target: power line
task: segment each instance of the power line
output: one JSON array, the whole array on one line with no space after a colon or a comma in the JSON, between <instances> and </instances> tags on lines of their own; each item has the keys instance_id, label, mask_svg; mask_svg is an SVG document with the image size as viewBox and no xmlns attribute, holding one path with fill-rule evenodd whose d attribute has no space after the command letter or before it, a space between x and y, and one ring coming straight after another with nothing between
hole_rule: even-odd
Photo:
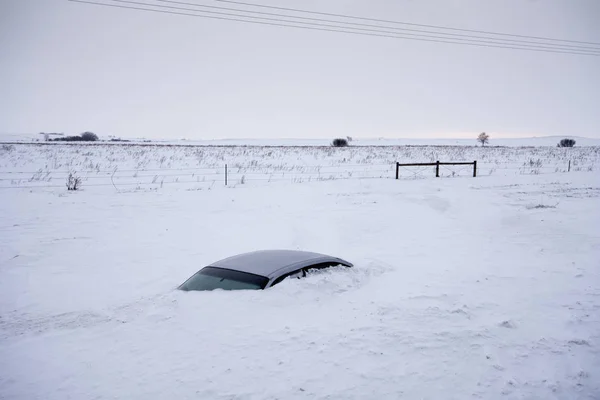
<instances>
[{"instance_id":1,"label":"power line","mask_svg":"<svg viewBox=\"0 0 600 400\"><path fill-rule=\"evenodd\" d=\"M255 14L260 15L274 16L321 22L336 23L352 26L362 26L367 27L389 29L399 31L423 33L441 35L446 35L450 39L454 39L460 37L490 40L495 40L508 42L503 44L522 44L547 45L558 48L579 49L596 51L600 51L600 48L567 44L559 44L547 43L536 41L528 41L516 39L507 39L499 37L480 36L469 34L464 34L432 31L417 29L404 28L393 26L386 26L352 22L348 22L319 18L314 18L266 12L254 11L236 8L223 7L213 6L202 4L178 1L170 0L155 0L153 1L164 3L184 5L195 7L214 9ZM128 3L132 1L114 0L107 0L110 1ZM435 29L445 29L442 26ZM157 5L152 5L156 7L162 7ZM201 11L199 10L189 10L192 11Z\"/></svg>"},{"instance_id":2,"label":"power line","mask_svg":"<svg viewBox=\"0 0 600 400\"><path fill-rule=\"evenodd\" d=\"M441 40L416 37L406 37L410 34L394 33L389 35L387 31L374 31L379 33L372 33L352 31L346 29L357 29L359 28L343 27L321 24L312 24L279 19L261 18L277 22L268 22L239 19L252 17L243 15L220 13L227 15L233 16L241 18L231 18L217 16L193 14L188 13L147 8L101 3L93 1L81 0L69 0L67 1L110 7L143 11L176 15L189 16L211 19L250 23L255 24L320 31L335 32L365 36L382 37L397 39L411 40L462 45L481 47L500 48L541 52L565 54L570 54L594 56L600 56L600 53L593 53L575 49L572 51L564 51L558 48L543 48L543 46L514 45L510 46L494 42L486 42L464 39L444 38L442 39L463 40L465 42L459 42L448 40ZM165 6L160 6L144 3L140 3L147 6L167 8ZM321 26L321 27L290 25L291 24L302 24ZM111 0L116 1L139 4L139 2L131 2L124 0ZM186 9L189 11L207 13L207 11L195 10Z\"/></svg>"},{"instance_id":3,"label":"power line","mask_svg":"<svg viewBox=\"0 0 600 400\"><path fill-rule=\"evenodd\" d=\"M170 6L165 6L129 0L106 0L121 3L139 5L193 12L225 16L226 17L237 17L255 19L280 23L283 22L287 23L307 25L321 29L326 28L333 28L340 32L340 29L350 29L354 31L360 31L377 34L392 35L396 38L418 40L417 38L427 38L419 40L430 41L436 41L430 39L442 39L442 42L457 44L482 46L482 44L495 45L496 47L509 48L515 48L511 46L518 46L518 49L527 50L555 50L562 53L600 56L599 49L587 48L582 49L556 47L556 45L550 44L553 47L549 47L544 43L533 45L518 43L511 43L497 42L493 40L508 40L506 39L485 38L490 40L478 40L430 35L423 35L404 33L392 32L384 30L357 28L352 27L295 21L253 16L201 10ZM154 0L163 2L190 5L201 7L203 6L192 3L177 2L170 0ZM127 8L138 9L138 7L128 7L102 3L101 5L113 6L121 8ZM345 22L325 20L319 20L326 22L340 24ZM281 17L291 18L290 16L278 14L272 14ZM375 27L386 29L395 29L388 27L383 27L375 25ZM159 12L162 10L144 9L146 11L152 11ZM351 32L343 31L343 33L352 33L357 34L363 32ZM192 14L192 16L204 17L203 15ZM242 22L247 22L251 23L257 21L251 21L243 20ZM233 9L237 11L250 12L250 11ZM168 13L181 14L178 12L164 12ZM306 28L297 26L289 26L287 27ZM228 19L222 17L220 18L212 17L218 19ZM204 16L209 19L211 16ZM560 46L567 47L565 44Z\"/></svg>"},{"instance_id":4,"label":"power line","mask_svg":"<svg viewBox=\"0 0 600 400\"><path fill-rule=\"evenodd\" d=\"M561 39L524 35L478 30L465 29L450 27L412 23L399 21L379 19L340 14L311 11L299 9L264 5L260 4L228 0L214 0L218 2L235 4L247 6L281 10L302 13L329 16L359 20L363 20L375 22L380 22L404 25L457 31L495 35L533 39L585 44L591 44L596 46L600 46L600 42L592 42Z\"/></svg>"}]
</instances>

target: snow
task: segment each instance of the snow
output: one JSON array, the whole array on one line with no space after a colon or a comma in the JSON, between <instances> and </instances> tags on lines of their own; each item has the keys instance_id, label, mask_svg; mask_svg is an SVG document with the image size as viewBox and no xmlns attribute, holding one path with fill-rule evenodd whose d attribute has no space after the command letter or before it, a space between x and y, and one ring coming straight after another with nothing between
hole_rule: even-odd
<instances>
[{"instance_id":1,"label":"snow","mask_svg":"<svg viewBox=\"0 0 600 400\"><path fill-rule=\"evenodd\" d=\"M0 153L0 177L41 169L51 180L1 181L0 204L0 399L153 399L176 398L215 399L439 399L490 398L549 399L597 399L600 395L600 230L598 149L435 149L402 149L368 148L331 153L313 149L207 148L197 149L19 145ZM474 178L464 175L435 179L429 171L418 179L393 180L391 174L371 179L346 179L234 183L226 187L218 180L209 187L186 183L161 186L92 186L93 179L85 180L81 191L67 193L61 173L73 169L90 177L111 170L179 169L205 166L220 171L225 159L245 172L281 170L286 178L315 166L330 166L336 172L349 165L389 164L399 155L412 161L446 157L484 160L496 166L528 164L529 160L541 160L541 166L487 173ZM355 268L327 270L300 280L288 280L267 291L177 292L174 288L204 265L235 253L268 248L302 249L339 256L355 263ZM555 170L566 160L577 160L580 170ZM21 190L20 185L39 185Z\"/></svg>"},{"instance_id":2,"label":"snow","mask_svg":"<svg viewBox=\"0 0 600 400\"><path fill-rule=\"evenodd\" d=\"M0 190L5 187L14 189L32 187L62 189L70 172L81 178L87 190L103 191L107 188L112 191L163 190L167 188L194 190L203 190L221 187L225 184L225 170L227 166L228 186L246 184L271 186L275 183L283 184L340 179L375 179L395 177L395 163L436 162L477 162L478 176L546 174L597 170L600 163L600 146L567 148L547 147L496 147L492 148L448 146L429 147L383 146L336 148L329 147L191 146L78 144L19 144L0 147ZM403 179L435 177L435 166L399 168L399 176ZM449 166L443 165L439 172L442 177L472 176L472 165Z\"/></svg>"}]
</instances>

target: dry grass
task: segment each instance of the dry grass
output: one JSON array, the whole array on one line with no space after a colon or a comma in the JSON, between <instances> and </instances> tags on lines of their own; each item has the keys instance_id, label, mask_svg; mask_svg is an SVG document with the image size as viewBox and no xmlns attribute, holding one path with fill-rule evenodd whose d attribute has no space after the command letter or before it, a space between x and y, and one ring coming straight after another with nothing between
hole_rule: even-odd
<instances>
[{"instance_id":1,"label":"dry grass","mask_svg":"<svg viewBox=\"0 0 600 400\"><path fill-rule=\"evenodd\" d=\"M507 175L561 173L566 172L571 161L571 171L594 171L600 159L600 147L577 147L568 149L553 147L496 147L440 146L355 146L343 148L296 146L186 146L119 144L18 144L0 147L0 185L54 185L59 178L62 182L74 170L89 187L104 185L137 187L147 185L158 187L176 183L185 184L192 189L207 187L224 181L224 168L227 163L230 184L283 181L295 183L336 179L390 178L394 176L396 162L478 161L478 175ZM441 177L458 177L472 175L471 166L448 166L440 169ZM433 177L432 169L401 170L401 178L414 178Z\"/></svg>"}]
</instances>

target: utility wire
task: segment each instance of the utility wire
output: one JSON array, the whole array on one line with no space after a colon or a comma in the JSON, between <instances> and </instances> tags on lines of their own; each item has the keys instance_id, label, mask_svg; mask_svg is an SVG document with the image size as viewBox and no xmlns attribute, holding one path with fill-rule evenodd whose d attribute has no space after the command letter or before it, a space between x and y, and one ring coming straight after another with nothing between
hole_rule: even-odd
<instances>
[{"instance_id":1,"label":"utility wire","mask_svg":"<svg viewBox=\"0 0 600 400\"><path fill-rule=\"evenodd\" d=\"M397 31L424 33L449 36L446 39L453 39L460 37L475 39L494 40L505 42L504 44L523 44L546 45L554 47L558 49L564 48L569 49L579 49L596 51L600 51L600 47L594 47L574 45L570 44L550 43L535 41L530 41L515 39L507 39L500 37L481 36L469 34L464 34L444 32L416 29L404 28L393 26L389 26L332 20L328 19L305 17L275 13L245 10L245 9L234 8L213 6L202 4L178 1L170 0L154 0L155 2L184 5L195 7L247 13L262 15L290 18L313 21L342 24L351 26L360 26L384 29L389 29ZM107 0L118 2L129 2L120 0ZM152 6L160 7L157 4ZM445 29L441 27L437 29Z\"/></svg>"},{"instance_id":2,"label":"utility wire","mask_svg":"<svg viewBox=\"0 0 600 400\"><path fill-rule=\"evenodd\" d=\"M255 19L266 21L281 22L314 26L321 28L350 29L371 33L386 34L391 34L398 38L413 39L417 37L422 38L434 39L453 40L452 44L479 44L483 43L503 46L507 45L514 46L527 50L541 49L550 50L558 50L559 52L583 54L584 55L596 55L600 56L600 52L591 54L588 51L594 52L594 50L600 51L600 49L585 48L587 50L555 48L543 45L538 45L534 46L523 44L516 44L482 40L476 40L456 38L450 38L442 36L428 35L421 35L393 32L383 30L379 30L349 27L345 26L303 22L252 16L219 12L200 10L170 6L162 6L145 2L141 2L129 0L106 0L114 2L147 6L185 11L204 13L229 17L237 17ZM333 21L323 20L332 23L344 23L337 21ZM169 0L154 0L165 2L174 2ZM276 16L289 17L289 16L278 14ZM453 41L459 41L465 43L457 43ZM184 3L187 4L195 5L191 3ZM245 22L254 22L252 21L242 21ZM180 4L184 2L176 2Z\"/></svg>"},{"instance_id":3,"label":"utility wire","mask_svg":"<svg viewBox=\"0 0 600 400\"><path fill-rule=\"evenodd\" d=\"M191 14L189 13L119 5L120 4L110 4L84 0L67 0L72 2L127 9L168 14L188 16L220 20L224 20L282 27L321 31L344 33L364 36L383 37L398 39L422 41L463 45L481 47L499 48L534 51L552 53L584 55L593 56L600 56L600 53L586 52L581 50L577 51L563 51L562 49L552 48L553 49L521 45L505 46L504 43L498 44L495 42L488 42L494 44L485 44L480 41L469 41L459 42L448 40L442 40L414 37L406 37L410 34L403 34L397 33L389 34L385 31L375 31L383 33L373 33L361 32L355 31L359 28L341 27L332 25L318 24L309 24L323 27L289 25L292 24L301 24L301 22L278 19L274 19L260 18L276 22L267 22L250 20L241 18L250 18L249 16L243 15L220 13L230 16L240 17L238 18L232 18L208 15ZM159 6L146 3L141 3L146 6L167 8L165 6ZM138 2L131 2L123 0L111 0L126 3L140 4ZM206 11L185 9L188 11L207 13ZM462 40L460 39L450 38L454 40Z\"/></svg>"},{"instance_id":4,"label":"utility wire","mask_svg":"<svg viewBox=\"0 0 600 400\"><path fill-rule=\"evenodd\" d=\"M318 15L329 16L358 20L362 20L376 22L380 22L403 25L447 30L495 35L532 39L536 39L561 42L585 44L600 46L600 42L592 42L561 39L524 35L478 30L464 29L451 27L421 24L390 20L379 19L340 14L304 10L300 9L271 6L261 4L228 0L214 0L218 2L234 4L271 9Z\"/></svg>"}]
</instances>

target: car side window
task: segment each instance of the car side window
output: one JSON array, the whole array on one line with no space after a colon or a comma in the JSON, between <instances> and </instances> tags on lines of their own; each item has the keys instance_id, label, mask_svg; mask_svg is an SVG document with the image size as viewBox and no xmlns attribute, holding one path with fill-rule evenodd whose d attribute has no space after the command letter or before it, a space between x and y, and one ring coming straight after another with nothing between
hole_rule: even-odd
<instances>
[{"instance_id":1,"label":"car side window","mask_svg":"<svg viewBox=\"0 0 600 400\"><path fill-rule=\"evenodd\" d=\"M308 272L313 271L320 270L340 265L347 266L338 262L325 262L323 263L314 264L281 276L274 281L271 287L277 285L285 279L289 277L290 278L301 278L306 276Z\"/></svg>"},{"instance_id":2,"label":"car side window","mask_svg":"<svg viewBox=\"0 0 600 400\"><path fill-rule=\"evenodd\" d=\"M300 269L281 276L275 280L271 286L271 287L274 286L282 281L287 278L300 278L306 276L306 273L304 269Z\"/></svg>"},{"instance_id":3,"label":"car side window","mask_svg":"<svg viewBox=\"0 0 600 400\"><path fill-rule=\"evenodd\" d=\"M321 263L312 265L304 268L306 272L313 270L320 270L340 265L343 265L338 262L324 262L326 263Z\"/></svg>"}]
</instances>

